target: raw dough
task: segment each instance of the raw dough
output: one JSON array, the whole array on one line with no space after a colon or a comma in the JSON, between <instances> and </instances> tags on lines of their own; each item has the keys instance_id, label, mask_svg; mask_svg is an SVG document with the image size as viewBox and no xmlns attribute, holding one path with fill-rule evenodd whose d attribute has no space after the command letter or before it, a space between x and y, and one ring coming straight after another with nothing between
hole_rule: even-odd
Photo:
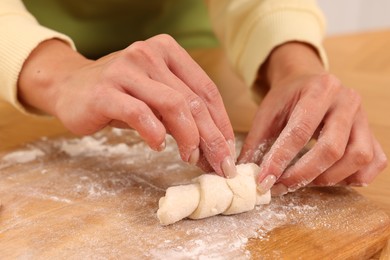
<instances>
[{"instance_id":1,"label":"raw dough","mask_svg":"<svg viewBox=\"0 0 390 260\"><path fill-rule=\"evenodd\" d=\"M200 201L195 210L188 218L195 219L200 219L219 214L225 212L231 204L233 197L233 192L229 187L225 179L213 174L204 174L193 180L199 183L200 193Z\"/></svg>"},{"instance_id":2,"label":"raw dough","mask_svg":"<svg viewBox=\"0 0 390 260\"><path fill-rule=\"evenodd\" d=\"M263 194L258 193L256 186L256 178L260 169L256 164L250 163L246 164L237 165L237 169L238 175L232 179L227 179L211 174L204 174L194 179L193 183L186 185L174 186L167 189L165 196L160 199L157 215L162 225L167 225L172 224L184 218L199 219L221 214L228 215L241 213L251 210L257 205L270 203L271 197L270 192Z\"/></svg>"},{"instance_id":3,"label":"raw dough","mask_svg":"<svg viewBox=\"0 0 390 260\"><path fill-rule=\"evenodd\" d=\"M157 215L161 223L167 225L178 221L184 218L189 216L198 207L200 200L200 193L199 184L195 183L186 185L174 186L167 189L165 197L160 198L159 203L159 209ZM176 208L178 210L172 210Z\"/></svg>"},{"instance_id":4,"label":"raw dough","mask_svg":"<svg viewBox=\"0 0 390 260\"><path fill-rule=\"evenodd\" d=\"M237 214L243 212L251 210L255 207L257 194L256 189L256 184L254 174L255 170L256 172L257 165L253 164L255 167L252 168L252 165L242 165L238 166L239 174L235 178L231 179L226 179L226 182L230 188L233 193L233 198L229 208L222 214L226 215Z\"/></svg>"}]
</instances>

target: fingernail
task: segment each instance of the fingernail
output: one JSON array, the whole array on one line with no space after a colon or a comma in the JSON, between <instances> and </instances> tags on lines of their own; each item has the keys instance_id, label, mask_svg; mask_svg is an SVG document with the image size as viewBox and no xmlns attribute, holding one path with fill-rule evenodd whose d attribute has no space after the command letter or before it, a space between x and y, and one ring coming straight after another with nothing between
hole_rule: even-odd
<instances>
[{"instance_id":1,"label":"fingernail","mask_svg":"<svg viewBox=\"0 0 390 260\"><path fill-rule=\"evenodd\" d=\"M274 185L271 190L272 197L273 196L280 196L288 193L288 189L284 184L280 183L279 183L275 185Z\"/></svg>"},{"instance_id":2,"label":"fingernail","mask_svg":"<svg viewBox=\"0 0 390 260\"><path fill-rule=\"evenodd\" d=\"M235 144L234 140L229 140L227 141L230 151L230 153L234 160L235 159L236 159Z\"/></svg>"},{"instance_id":3,"label":"fingernail","mask_svg":"<svg viewBox=\"0 0 390 260\"><path fill-rule=\"evenodd\" d=\"M226 156L221 165L222 171L226 178L234 178L237 174L236 167L233 160L231 156Z\"/></svg>"},{"instance_id":4,"label":"fingernail","mask_svg":"<svg viewBox=\"0 0 390 260\"><path fill-rule=\"evenodd\" d=\"M271 175L266 176L262 181L261 183L257 185L257 190L260 194L264 194L269 190L270 190L273 185L274 185L276 181L276 177L275 176L271 174Z\"/></svg>"},{"instance_id":5,"label":"fingernail","mask_svg":"<svg viewBox=\"0 0 390 260\"><path fill-rule=\"evenodd\" d=\"M165 139L156 149L156 151L160 152L164 150L166 148L166 144Z\"/></svg>"},{"instance_id":6,"label":"fingernail","mask_svg":"<svg viewBox=\"0 0 390 260\"><path fill-rule=\"evenodd\" d=\"M188 163L192 165L196 165L198 161L200 156L200 152L198 148L194 149L196 150L193 150L189 158Z\"/></svg>"}]
</instances>

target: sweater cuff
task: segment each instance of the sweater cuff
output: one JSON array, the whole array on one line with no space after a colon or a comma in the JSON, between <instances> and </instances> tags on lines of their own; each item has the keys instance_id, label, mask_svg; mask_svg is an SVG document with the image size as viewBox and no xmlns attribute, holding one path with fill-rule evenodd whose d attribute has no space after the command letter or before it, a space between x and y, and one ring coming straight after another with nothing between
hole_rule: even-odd
<instances>
[{"instance_id":1,"label":"sweater cuff","mask_svg":"<svg viewBox=\"0 0 390 260\"><path fill-rule=\"evenodd\" d=\"M37 114L38 112L25 107L18 101L17 87L19 75L24 63L34 49L43 41L56 38L62 40L75 49L73 41L68 37L62 34L41 26L33 19L17 15L8 15L6 16L0 17L0 33L2 40L0 38L0 97L7 101L17 108L20 111L28 114L30 113Z\"/></svg>"},{"instance_id":2,"label":"sweater cuff","mask_svg":"<svg viewBox=\"0 0 390 260\"><path fill-rule=\"evenodd\" d=\"M325 67L328 68L328 62L324 48L322 47L322 43L325 26L323 20L319 19L319 14L304 10L297 9L291 10L276 10L256 19L259 19L251 23L251 27L248 28L247 39L243 40L243 44L240 49L240 52L237 58L236 68L238 72L243 78L247 86L252 86L256 79L259 68L274 48L287 42L293 41L304 42L314 47L317 51ZM266 34L267 38L263 37Z\"/></svg>"}]
</instances>

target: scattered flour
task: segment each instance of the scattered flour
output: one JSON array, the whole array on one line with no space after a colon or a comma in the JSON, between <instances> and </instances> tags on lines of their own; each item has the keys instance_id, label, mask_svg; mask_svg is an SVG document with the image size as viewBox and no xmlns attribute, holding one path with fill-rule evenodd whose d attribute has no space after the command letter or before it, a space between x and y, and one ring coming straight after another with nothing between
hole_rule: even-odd
<instances>
[{"instance_id":1,"label":"scattered flour","mask_svg":"<svg viewBox=\"0 0 390 260\"><path fill-rule=\"evenodd\" d=\"M42 195L36 197L40 197L42 199L54 201L58 202L62 202L68 204L70 204L74 201L68 200L70 199L63 198L53 195L50 196L45 194L40 194Z\"/></svg>"},{"instance_id":2,"label":"scattered flour","mask_svg":"<svg viewBox=\"0 0 390 260\"><path fill-rule=\"evenodd\" d=\"M308 205L300 206L294 204L293 207L281 205L277 204L264 205L256 207L253 211L233 216L219 216L209 218L199 221L186 220L164 228L180 234L186 234L176 237L169 237L157 242L158 246L145 253L146 256L156 259L225 259L229 256L235 259L250 259L251 253L245 248L250 239L256 239L264 241L268 240L268 236L269 232L278 227L292 223L304 223L307 219L304 218L305 214L311 216L319 214L316 208ZM301 217L293 217L298 213ZM157 238L150 236L150 240Z\"/></svg>"},{"instance_id":3,"label":"scattered flour","mask_svg":"<svg viewBox=\"0 0 390 260\"><path fill-rule=\"evenodd\" d=\"M45 155L45 153L41 150L37 148L33 148L29 150L23 150L12 152L7 154L2 157L2 160L9 163L25 163L33 161L37 159L37 158Z\"/></svg>"},{"instance_id":4,"label":"scattered flour","mask_svg":"<svg viewBox=\"0 0 390 260\"><path fill-rule=\"evenodd\" d=\"M108 138L104 137L99 139L95 139L94 137L90 136L86 136L80 139L63 140L61 144L60 149L70 156L74 157L82 155L91 156L110 154L108 155L123 154L129 152L129 147L125 144L121 143L116 145L111 145L105 144Z\"/></svg>"},{"instance_id":5,"label":"scattered flour","mask_svg":"<svg viewBox=\"0 0 390 260\"><path fill-rule=\"evenodd\" d=\"M27 231L32 228L39 230L45 234L42 240L37 239L30 243L41 243L49 247L51 243L58 243L63 236L70 235L81 239L75 239L72 245L70 240L62 255L71 259L77 251L79 258L122 258L131 247L135 255L150 259L226 259L227 257L237 259L248 259L252 256L246 248L248 241L255 238L261 241L267 241L272 230L287 224L299 223L313 229L317 227L315 219L323 211L297 195L276 198L268 205L257 206L254 210L239 215L210 217L202 220L184 220L167 227L160 226L155 214L158 206L158 201L168 186L188 181L198 174L199 170L180 161L176 145L172 137L167 137L167 146L164 152L154 152L135 135L129 137L129 133L121 130L115 130L107 133L80 138L68 139L43 140L37 146L43 149L35 148L6 154L2 159L11 162L28 163L45 154L49 158L44 165L35 165L34 169L0 180L0 186L4 182L13 182L13 191L20 197L48 200L66 204L68 214L55 220L48 219L43 215L22 228ZM41 179L36 182L30 182L28 188L16 184L30 177L36 177L36 172L40 173ZM19 205L19 209L9 215L21 218L23 205ZM0 233L14 227L5 220L4 229L0 228ZM84 214L73 216L70 212L76 208ZM58 224L47 225L48 220ZM91 231L83 234L83 228Z\"/></svg>"}]
</instances>

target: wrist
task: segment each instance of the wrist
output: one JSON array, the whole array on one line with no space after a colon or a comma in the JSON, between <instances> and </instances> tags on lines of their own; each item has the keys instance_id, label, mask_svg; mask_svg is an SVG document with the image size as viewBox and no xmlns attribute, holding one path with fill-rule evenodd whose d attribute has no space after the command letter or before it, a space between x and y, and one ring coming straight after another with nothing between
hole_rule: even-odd
<instances>
[{"instance_id":1,"label":"wrist","mask_svg":"<svg viewBox=\"0 0 390 260\"><path fill-rule=\"evenodd\" d=\"M307 44L298 42L289 42L275 48L271 53L266 61L263 65L260 70L261 75L268 86L272 87L274 85L279 81L289 78L298 77L302 75L325 73L325 69L321 60L316 50L311 46Z\"/></svg>"},{"instance_id":2,"label":"wrist","mask_svg":"<svg viewBox=\"0 0 390 260\"><path fill-rule=\"evenodd\" d=\"M36 110L41 111L48 114L55 115L55 104L58 97L58 89L61 84L60 83L70 75L71 75L74 70L85 64L88 60L84 57L75 51L67 44L57 39L53 39L42 42L34 49L25 62L19 75L18 84L18 98L21 103L27 107Z\"/></svg>"}]
</instances>

